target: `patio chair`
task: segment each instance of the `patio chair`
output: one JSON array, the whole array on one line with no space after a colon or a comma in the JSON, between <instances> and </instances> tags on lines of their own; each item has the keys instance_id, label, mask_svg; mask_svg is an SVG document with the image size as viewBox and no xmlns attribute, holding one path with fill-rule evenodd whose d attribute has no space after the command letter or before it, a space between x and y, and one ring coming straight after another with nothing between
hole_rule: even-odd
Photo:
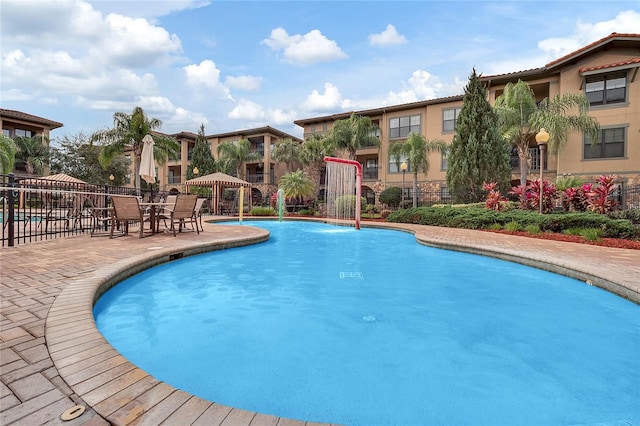
<instances>
[{"instance_id":1,"label":"patio chair","mask_svg":"<svg viewBox=\"0 0 640 426\"><path fill-rule=\"evenodd\" d=\"M76 195L71 197L64 197L55 201L51 198L47 200L47 204L45 207L45 213L38 224L38 228L41 228L43 221L45 225L45 233L49 233L49 226L52 225L52 232L56 232L58 222L64 222L64 229L68 229L70 221L74 219L74 228L76 224L74 216L74 208L79 202L80 195Z\"/></svg>"},{"instance_id":2,"label":"patio chair","mask_svg":"<svg viewBox=\"0 0 640 426\"><path fill-rule=\"evenodd\" d=\"M90 231L91 236L98 235L98 231L104 231L109 231L109 225L111 224L112 214L112 208L107 206L107 202L108 194L100 195L102 194L96 194L90 198L90 203L89 210L92 220L91 233ZM108 232L105 234L109 235Z\"/></svg>"},{"instance_id":3,"label":"patio chair","mask_svg":"<svg viewBox=\"0 0 640 426\"><path fill-rule=\"evenodd\" d=\"M198 226L198 221L200 225L200 231L203 231L202 220L202 211L204 203L208 200L205 198L198 198L193 212L193 222L195 223L196 229Z\"/></svg>"},{"instance_id":4,"label":"patio chair","mask_svg":"<svg viewBox=\"0 0 640 426\"><path fill-rule=\"evenodd\" d=\"M170 220L171 216L177 197L177 195L168 195L165 200L166 206L163 206L161 210L156 214L156 219L159 226L159 220L163 220L166 229L167 227L166 220Z\"/></svg>"},{"instance_id":5,"label":"patio chair","mask_svg":"<svg viewBox=\"0 0 640 426\"><path fill-rule=\"evenodd\" d=\"M140 203L137 197L129 196L123 196L113 195L111 198L113 205L113 211L111 217L111 223L110 238L113 238L114 231L117 225L123 225L123 235L128 235L128 230L129 222L139 222L139 238L143 238L144 234L144 230L145 212L140 208Z\"/></svg>"},{"instance_id":6,"label":"patio chair","mask_svg":"<svg viewBox=\"0 0 640 426\"><path fill-rule=\"evenodd\" d=\"M186 194L182 195L178 195L173 209L170 215L170 229L173 233L174 237L176 236L176 225L178 228L178 232L182 232L183 225L185 225L186 221L190 221L193 225L194 221L194 211L197 199L197 195L189 195ZM196 224L195 230L199 235L199 229Z\"/></svg>"}]
</instances>

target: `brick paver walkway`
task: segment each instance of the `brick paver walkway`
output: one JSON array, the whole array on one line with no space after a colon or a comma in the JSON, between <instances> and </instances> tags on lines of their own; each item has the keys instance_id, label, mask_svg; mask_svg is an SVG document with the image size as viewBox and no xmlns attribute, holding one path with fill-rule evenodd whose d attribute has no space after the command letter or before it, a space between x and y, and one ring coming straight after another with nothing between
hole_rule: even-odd
<instances>
[{"instance_id":1,"label":"brick paver walkway","mask_svg":"<svg viewBox=\"0 0 640 426\"><path fill-rule=\"evenodd\" d=\"M268 237L266 231L249 227L242 228L217 224L205 224L205 231L199 235L189 233L174 237L165 233L142 239L131 236L114 239L84 236L65 238L0 249L0 425L37 425L41 424L90 425L126 424L285 425L301 425L305 423L244 411L202 400L159 381L133 366L110 346L96 330L90 310L96 293L104 284L127 276L129 270L139 270L174 257L220 248L262 241ZM617 249L533 239L476 231L408 225L399 226L416 234L417 239L425 244L486 254L521 262L576 277L608 289L640 303L640 251ZM74 420L62 421L60 415L74 406L82 406L87 410Z\"/></svg>"}]
</instances>

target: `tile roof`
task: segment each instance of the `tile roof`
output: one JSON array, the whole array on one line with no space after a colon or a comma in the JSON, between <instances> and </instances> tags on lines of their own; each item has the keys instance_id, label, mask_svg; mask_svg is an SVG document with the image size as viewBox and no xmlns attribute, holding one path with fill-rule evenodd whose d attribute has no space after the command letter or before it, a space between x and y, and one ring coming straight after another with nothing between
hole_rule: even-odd
<instances>
[{"instance_id":1,"label":"tile roof","mask_svg":"<svg viewBox=\"0 0 640 426\"><path fill-rule=\"evenodd\" d=\"M507 73L487 76L481 76L481 81L504 78L512 78L520 76L534 75L548 71L552 68L566 61L581 55L594 49L607 44L614 40L625 39L638 39L640 42L640 34L624 33L616 33L614 32L607 36L581 48L548 63L543 67Z\"/></svg>"},{"instance_id":2,"label":"tile roof","mask_svg":"<svg viewBox=\"0 0 640 426\"><path fill-rule=\"evenodd\" d=\"M577 50L568 54L549 63L544 66L548 68L555 65L556 65L581 54L591 50L602 45L606 44L615 39L626 38L638 38L640 42L640 34L626 33L616 33L614 32L607 36Z\"/></svg>"},{"instance_id":3,"label":"tile roof","mask_svg":"<svg viewBox=\"0 0 640 426\"><path fill-rule=\"evenodd\" d=\"M20 111L5 109L0 109L0 117L4 117L33 122L49 126L52 129L63 127L62 123L40 117L25 113Z\"/></svg>"},{"instance_id":4,"label":"tile roof","mask_svg":"<svg viewBox=\"0 0 640 426\"><path fill-rule=\"evenodd\" d=\"M640 64L640 57L636 58L633 58L629 60L615 63L599 65L597 66L580 68L579 72L582 73L586 72L591 71L606 69L625 66L635 64Z\"/></svg>"}]
</instances>

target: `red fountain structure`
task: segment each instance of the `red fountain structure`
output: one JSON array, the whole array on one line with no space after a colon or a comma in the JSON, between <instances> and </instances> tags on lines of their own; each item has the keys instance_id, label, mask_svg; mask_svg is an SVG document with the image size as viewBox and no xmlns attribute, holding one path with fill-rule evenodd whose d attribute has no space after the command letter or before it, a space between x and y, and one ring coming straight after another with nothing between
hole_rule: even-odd
<instances>
[{"instance_id":1,"label":"red fountain structure","mask_svg":"<svg viewBox=\"0 0 640 426\"><path fill-rule=\"evenodd\" d=\"M327 163L337 163L351 165L356 168L356 189L355 212L355 227L358 231L360 229L361 209L361 193L362 171L362 165L358 161L340 158L324 156L324 161Z\"/></svg>"}]
</instances>

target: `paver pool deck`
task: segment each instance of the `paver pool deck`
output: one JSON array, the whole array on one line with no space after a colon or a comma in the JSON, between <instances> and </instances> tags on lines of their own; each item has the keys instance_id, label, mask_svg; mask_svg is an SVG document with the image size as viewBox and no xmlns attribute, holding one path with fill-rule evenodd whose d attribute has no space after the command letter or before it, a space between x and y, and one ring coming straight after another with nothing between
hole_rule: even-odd
<instances>
[{"instance_id":1,"label":"paver pool deck","mask_svg":"<svg viewBox=\"0 0 640 426\"><path fill-rule=\"evenodd\" d=\"M200 236L190 231L174 237L167 232L140 239L135 233L119 238L81 236L62 238L0 249L0 425L130 425L309 425L314 423L286 419L242 410L203 400L160 381L134 366L109 345L95 327L91 309L98 296L110 286L133 273L162 262L187 255L265 241L269 232L258 228L230 226L223 223L206 223ZM582 244L566 243L485 232L425 226L392 224L393 226L414 233L419 242L429 245L498 257L561 273L607 289L640 304L640 250L614 249ZM75 419L63 421L60 415L76 406L81 406L86 410ZM383 226L378 223L363 222L363 226Z\"/></svg>"}]
</instances>

